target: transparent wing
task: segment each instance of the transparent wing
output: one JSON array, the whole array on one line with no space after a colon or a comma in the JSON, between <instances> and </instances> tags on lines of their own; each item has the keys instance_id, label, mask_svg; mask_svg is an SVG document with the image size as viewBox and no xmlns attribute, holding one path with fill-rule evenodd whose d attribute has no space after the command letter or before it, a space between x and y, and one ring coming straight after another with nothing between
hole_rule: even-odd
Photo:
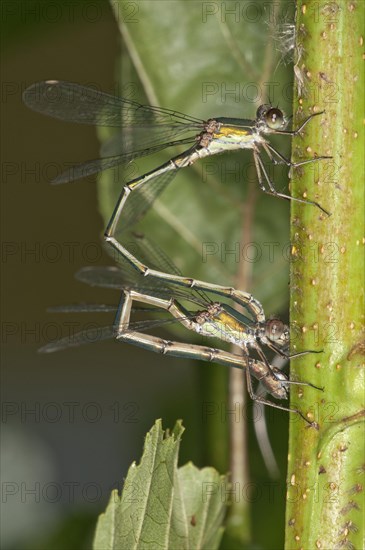
<instances>
[{"instance_id":1,"label":"transparent wing","mask_svg":"<svg viewBox=\"0 0 365 550\"><path fill-rule=\"evenodd\" d=\"M95 328L82 331L71 336L68 336L53 342L51 342L42 347L38 351L41 353L49 353L68 348L77 347L81 345L93 343L109 339L113 339L115 336L115 329L111 326Z\"/></svg>"},{"instance_id":2,"label":"transparent wing","mask_svg":"<svg viewBox=\"0 0 365 550\"><path fill-rule=\"evenodd\" d=\"M126 246L128 250L133 250L133 252L144 264L149 266L153 269L174 275L178 277L182 276L181 272L166 253L157 245L143 235L135 233L131 233L130 239ZM167 296L170 292L170 297L181 298L200 305L205 308L212 303L212 299L210 298L209 294L201 290L185 288L178 284L174 284L173 279L171 282L161 279L154 279L151 275L148 279L148 284L154 289L165 294ZM129 275L129 281L140 286L148 291L145 278L140 276L136 277L136 271L125 261L121 261L117 256L117 261L124 274L125 270ZM124 243L125 236L119 240Z\"/></svg>"},{"instance_id":3,"label":"transparent wing","mask_svg":"<svg viewBox=\"0 0 365 550\"><path fill-rule=\"evenodd\" d=\"M103 304L69 304L71 305L56 306L48 307L47 310L48 312L67 313L90 313L107 312L111 312L115 313L117 311L117 307L115 306Z\"/></svg>"},{"instance_id":4,"label":"transparent wing","mask_svg":"<svg viewBox=\"0 0 365 550\"><path fill-rule=\"evenodd\" d=\"M160 195L178 173L179 168L167 171L151 179L144 185L135 188L130 194L124 205L118 224L118 240L120 240L120 233L122 233L139 221L151 207L156 198Z\"/></svg>"},{"instance_id":5,"label":"transparent wing","mask_svg":"<svg viewBox=\"0 0 365 550\"><path fill-rule=\"evenodd\" d=\"M153 319L131 322L123 326L113 326L95 327L78 332L47 344L38 350L41 353L50 353L60 351L64 349L72 348L87 344L94 344L98 342L117 338L118 334L122 334L126 330L137 332L141 332L166 325L176 324L180 324L180 320L176 318L168 318L166 319ZM183 319L190 319L195 316L192 312ZM60 306L60 311L63 311L63 307L68 308L68 306ZM160 312L156 308L154 312Z\"/></svg>"},{"instance_id":6,"label":"transparent wing","mask_svg":"<svg viewBox=\"0 0 365 550\"><path fill-rule=\"evenodd\" d=\"M158 245L141 233L130 231L123 235L123 243L144 263L148 265L152 268L158 270L178 276L182 276L181 272L169 257ZM149 282L143 275L139 275L129 262L119 255L116 256L115 251L108 246L105 246L105 250L117 263L117 267L102 267L101 270L108 270L116 285L120 285L126 282L135 283L139 284L143 281ZM151 278L154 282L166 286L167 281L161 281ZM86 269L97 270L97 268L91 267ZM120 289L120 286L115 287Z\"/></svg>"},{"instance_id":7,"label":"transparent wing","mask_svg":"<svg viewBox=\"0 0 365 550\"><path fill-rule=\"evenodd\" d=\"M33 110L52 117L71 122L114 127L127 126L144 126L154 124L177 124L195 124L201 125L203 121L176 111L141 104L135 101L110 95L93 88L70 82L54 80L50 80L36 83L27 88L23 95L23 100L26 105Z\"/></svg>"},{"instance_id":8,"label":"transparent wing","mask_svg":"<svg viewBox=\"0 0 365 550\"><path fill-rule=\"evenodd\" d=\"M177 267L165 252L157 245L143 235L132 233L131 236L134 240L134 245L138 252L138 257L146 264L157 270L158 270L178 276L182 275L181 271Z\"/></svg>"},{"instance_id":9,"label":"transparent wing","mask_svg":"<svg viewBox=\"0 0 365 550\"><path fill-rule=\"evenodd\" d=\"M70 182L131 161L137 158L153 154L166 148L184 144L191 145L194 141L196 133L204 128L204 121L183 114L176 111L143 105L131 100L116 97L91 88L68 82L56 81L44 81L32 85L23 93L23 99L26 105L36 111L62 120L87 124L122 127L124 132L108 141L102 148L103 159L94 159L75 165L56 178L53 183L57 184ZM143 201L141 208L145 208L145 201ZM136 136L131 128L138 132ZM178 135L182 139L175 139Z\"/></svg>"},{"instance_id":10,"label":"transparent wing","mask_svg":"<svg viewBox=\"0 0 365 550\"><path fill-rule=\"evenodd\" d=\"M75 275L76 279L91 286L97 286L105 288L117 289L120 290L126 284L128 276L127 271L124 275L124 272L116 267L112 266L89 266L80 269Z\"/></svg>"},{"instance_id":11,"label":"transparent wing","mask_svg":"<svg viewBox=\"0 0 365 550\"><path fill-rule=\"evenodd\" d=\"M74 165L60 175L52 181L52 184L59 184L68 183L100 172L114 167L120 165L126 164L135 159L150 155L170 147L185 144L191 145L192 141L190 137L185 140L178 140L167 143L159 144L144 150L131 151L108 157L91 160Z\"/></svg>"},{"instance_id":12,"label":"transparent wing","mask_svg":"<svg viewBox=\"0 0 365 550\"><path fill-rule=\"evenodd\" d=\"M151 277L145 277L138 272L129 262L119 255L116 257L115 251L108 247L104 248L117 263L117 266L90 266L83 268L76 273L75 278L92 286L101 286L109 288L127 288L128 285L132 288L145 291L156 289L164 290L169 296L176 295L178 290L182 290L180 296L187 297L193 297L194 290L181 287L173 284L169 285L168 281ZM178 276L181 276L181 272L164 251L156 244L142 234L130 232L123 236L123 244L144 263L153 269ZM211 303L208 299L206 303Z\"/></svg>"},{"instance_id":13,"label":"transparent wing","mask_svg":"<svg viewBox=\"0 0 365 550\"><path fill-rule=\"evenodd\" d=\"M136 290L146 294L150 294L168 299L172 298L183 299L206 308L213 301L206 293L200 290L186 288L159 278L145 277L138 272L130 263L120 256L116 257L115 251L106 246L106 250L117 262L117 266L92 266L83 268L76 273L75 278L91 286L99 286L107 288ZM126 247L144 263L153 269L181 277L181 272L165 252L157 245L143 235L131 232L123 236L121 240Z\"/></svg>"},{"instance_id":14,"label":"transparent wing","mask_svg":"<svg viewBox=\"0 0 365 550\"><path fill-rule=\"evenodd\" d=\"M134 290L140 293L160 297L169 301L171 298L182 299L206 308L211 302L202 298L196 294L194 290L186 289L177 285L167 283L161 280L150 277L146 278L141 275L128 264L126 263L125 269L112 266L91 266L83 268L76 273L76 279L91 286L99 286L105 288L124 290Z\"/></svg>"},{"instance_id":15,"label":"transparent wing","mask_svg":"<svg viewBox=\"0 0 365 550\"><path fill-rule=\"evenodd\" d=\"M160 144L165 144L166 148L172 146L171 142L177 141L177 145L184 143L185 138L192 143L195 139L197 132L201 132L204 127L197 127L191 128L190 125L183 125L182 127L174 125L163 125L159 126L131 127L123 127L122 132L118 132L102 143L100 151L101 157L113 156L125 152L132 152L138 150L148 150ZM150 154L155 151L152 151L145 154Z\"/></svg>"},{"instance_id":16,"label":"transparent wing","mask_svg":"<svg viewBox=\"0 0 365 550\"><path fill-rule=\"evenodd\" d=\"M66 313L110 313L108 312L117 313L118 307L114 305L98 304L69 304L71 305L54 306L47 308L47 312ZM159 310L155 307L150 306L142 307L137 306L132 308L132 311L137 312L146 312L159 313Z\"/></svg>"}]
</instances>

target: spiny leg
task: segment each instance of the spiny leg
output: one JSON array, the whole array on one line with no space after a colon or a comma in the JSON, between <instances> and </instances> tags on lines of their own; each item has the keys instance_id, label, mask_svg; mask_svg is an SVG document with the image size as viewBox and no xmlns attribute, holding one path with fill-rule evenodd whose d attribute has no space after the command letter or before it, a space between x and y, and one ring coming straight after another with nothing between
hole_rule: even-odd
<instances>
[{"instance_id":1,"label":"spiny leg","mask_svg":"<svg viewBox=\"0 0 365 550\"><path fill-rule=\"evenodd\" d=\"M271 161L275 164L284 164L289 167L297 167L322 160L331 159L334 157L328 156L320 156L293 163L278 151L269 143L263 143L262 145L264 149ZM271 152L273 152L279 159L279 161L275 159Z\"/></svg>"},{"instance_id":2,"label":"spiny leg","mask_svg":"<svg viewBox=\"0 0 365 550\"><path fill-rule=\"evenodd\" d=\"M276 134L284 135L297 136L310 121L311 120L315 117L321 115L325 113L325 111L321 111L317 113L313 113L306 118L300 125L297 129L293 130L276 130L275 133Z\"/></svg>"},{"instance_id":3,"label":"spiny leg","mask_svg":"<svg viewBox=\"0 0 365 550\"><path fill-rule=\"evenodd\" d=\"M278 164L283 163L290 167L297 167L319 161L334 158L330 156L321 156L294 163L288 159L278 151L268 142L263 144L263 147L270 159L274 164ZM309 121L316 116L320 115L324 113L324 111L320 111L322 112L315 113L307 117L297 129L292 131L281 131L275 132L281 134L295 136L299 134ZM318 207L327 215L330 216L331 214L315 201L306 200L305 202L316 205ZM269 179L265 169L263 169L264 174L266 179ZM272 152L278 157L279 161L276 160L271 153ZM290 197L293 199L302 202L300 199L295 199L294 197ZM270 186L270 182L268 181L268 182Z\"/></svg>"},{"instance_id":4,"label":"spiny leg","mask_svg":"<svg viewBox=\"0 0 365 550\"><path fill-rule=\"evenodd\" d=\"M259 340L273 351L282 357L288 359L290 359L298 357L312 353L321 353L324 351L322 350L303 350L305 351L291 353L285 350L280 347L275 345L267 336L261 336Z\"/></svg>"},{"instance_id":5,"label":"spiny leg","mask_svg":"<svg viewBox=\"0 0 365 550\"><path fill-rule=\"evenodd\" d=\"M323 392L324 391L324 387L316 386L315 384L305 381L290 380L292 379L286 381L286 383L291 385L306 386L310 387L312 388Z\"/></svg>"},{"instance_id":6,"label":"spiny leg","mask_svg":"<svg viewBox=\"0 0 365 550\"><path fill-rule=\"evenodd\" d=\"M266 170L263 162L258 152L254 150L253 152L255 165L257 172L260 188L267 194L282 198L291 201L291 200L305 204L310 204L316 206L328 216L332 215L326 210L317 202L306 199L302 199L281 193L276 190ZM270 190L266 189L262 179L262 173L268 185Z\"/></svg>"}]
</instances>

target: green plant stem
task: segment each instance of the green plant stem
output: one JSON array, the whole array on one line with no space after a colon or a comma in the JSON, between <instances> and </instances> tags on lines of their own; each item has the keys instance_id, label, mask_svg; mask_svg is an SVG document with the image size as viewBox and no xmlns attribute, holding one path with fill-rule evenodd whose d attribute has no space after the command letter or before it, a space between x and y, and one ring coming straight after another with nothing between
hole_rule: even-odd
<instances>
[{"instance_id":1,"label":"green plant stem","mask_svg":"<svg viewBox=\"0 0 365 550\"><path fill-rule=\"evenodd\" d=\"M364 107L363 37L364 2L332 2L327 4L309 0L305 3L298 2L296 29L296 61L295 127L306 114L325 109L325 114L317 117L306 127L303 140L296 138L293 145L294 160L312 155L332 155L334 160L307 165L301 173L295 172L291 192L293 196L304 196L317 201L333 214L328 218L315 207L293 202L291 216L292 259L291 266L291 308L292 340L298 350L324 350L320 355L308 355L292 362L292 377L325 387L323 392L303 386L292 391L292 405L300 408L309 418L318 421L318 430L293 417L290 428L286 528L286 548L361 548L364 540L363 490L364 484L364 373L363 369L364 259L364 133L363 129Z\"/></svg>"}]
</instances>

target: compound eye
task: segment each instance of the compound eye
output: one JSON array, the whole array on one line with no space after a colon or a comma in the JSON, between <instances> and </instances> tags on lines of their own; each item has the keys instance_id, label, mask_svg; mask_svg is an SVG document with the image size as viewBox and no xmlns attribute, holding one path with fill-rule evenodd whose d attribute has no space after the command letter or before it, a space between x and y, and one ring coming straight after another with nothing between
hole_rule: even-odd
<instances>
[{"instance_id":1,"label":"compound eye","mask_svg":"<svg viewBox=\"0 0 365 550\"><path fill-rule=\"evenodd\" d=\"M281 128L282 128L285 123L284 119L284 115L282 111L280 109L276 108L270 108L265 114L265 121L267 125L270 129L277 130Z\"/></svg>"},{"instance_id":2,"label":"compound eye","mask_svg":"<svg viewBox=\"0 0 365 550\"><path fill-rule=\"evenodd\" d=\"M275 341L281 340L286 341L289 337L289 333L285 324L281 320L277 319L272 319L267 322L266 331L267 336L270 340Z\"/></svg>"}]
</instances>

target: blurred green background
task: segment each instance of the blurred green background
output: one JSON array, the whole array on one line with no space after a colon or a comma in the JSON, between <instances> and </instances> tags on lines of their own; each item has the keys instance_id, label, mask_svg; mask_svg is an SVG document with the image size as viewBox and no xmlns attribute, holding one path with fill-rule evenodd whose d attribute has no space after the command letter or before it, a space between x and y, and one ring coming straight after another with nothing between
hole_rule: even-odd
<instances>
[{"instance_id":1,"label":"blurred green background","mask_svg":"<svg viewBox=\"0 0 365 550\"><path fill-rule=\"evenodd\" d=\"M113 2L113 10L108 2L28 2L3 2L2 9L2 380L3 415L2 422L3 536L2 549L72 549L89 547L97 516L104 508L112 488L120 486L130 463L141 456L144 435L156 418L162 417L164 427L172 427L177 418L182 418L186 429L181 448L181 465L190 459L199 467L210 465L226 470L226 439L207 445L207 434L225 434L228 420L225 415L227 374L223 367L164 357L111 341L47 356L37 355L39 346L73 328L112 322L112 317L101 319L88 315L63 317L45 312L48 306L82 302L117 303L118 292L88 288L74 280L74 274L81 266L111 263L101 246L101 236L120 184L111 173L104 175L98 187L93 179L55 188L48 181L72 162L98 157L99 145L95 128L56 121L29 111L21 102L22 91L34 81L60 79L96 85L102 90L180 110L197 117L226 116L253 118L258 104L269 99L290 113L291 67L282 60L282 52L274 50L278 42L285 51L283 30L292 13L292 3L246 2ZM244 261L253 269L251 290L264 305L267 314L280 314L285 319L288 297L288 263L286 257L290 209L284 201L265 196L253 184L252 240L246 243L242 210L252 178L252 157L248 152L219 158L178 175L159 203L159 207L140 226L171 256L185 274L227 285L235 282ZM253 533L256 548L280 548L283 543L287 414L267 409L270 436L282 475L278 480L269 479L251 425L249 421L249 447ZM218 253L202 262L205 243L216 243ZM285 170L275 172L278 189L286 188ZM212 403L216 413L207 419L203 411L206 403ZM274 6L281 14L280 25L272 25ZM238 246L239 258L220 253ZM288 154L289 142L280 140L280 150ZM163 157L154 157L148 166L157 166ZM120 28L113 17L118 9ZM172 223L166 216L166 211L172 213ZM219 456L212 449L224 449Z\"/></svg>"}]
</instances>

